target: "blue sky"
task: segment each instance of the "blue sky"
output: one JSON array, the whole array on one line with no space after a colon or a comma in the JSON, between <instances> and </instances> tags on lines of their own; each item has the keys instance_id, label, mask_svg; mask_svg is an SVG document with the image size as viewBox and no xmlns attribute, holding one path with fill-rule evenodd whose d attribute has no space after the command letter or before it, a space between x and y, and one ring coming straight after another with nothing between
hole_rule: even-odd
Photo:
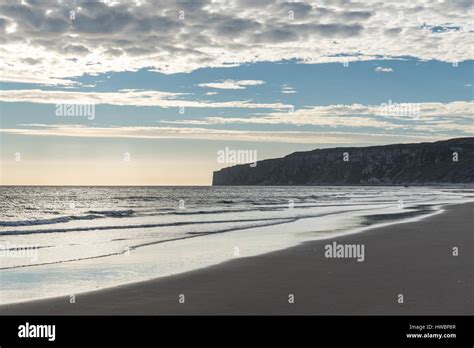
<instances>
[{"instance_id":1,"label":"blue sky","mask_svg":"<svg viewBox=\"0 0 474 348\"><path fill-rule=\"evenodd\" d=\"M431 4L403 2L384 7L384 2L338 4L325 1L289 3L283 1L252 3L245 1L211 3L204 0L197 2L161 1L155 6L148 2L61 2L56 1L1 3L0 28L3 32L2 52L5 58L2 68L0 95L2 184L134 184L175 185L210 184L212 171L236 163L217 163L215 154L224 148L257 151L259 159L281 156L297 151L326 147L366 145L429 141L472 135L474 60L467 44L472 41L472 20L468 14L473 5L458 1ZM85 105L93 107L94 117L76 111L74 115L57 115L57 106Z\"/></svg>"}]
</instances>

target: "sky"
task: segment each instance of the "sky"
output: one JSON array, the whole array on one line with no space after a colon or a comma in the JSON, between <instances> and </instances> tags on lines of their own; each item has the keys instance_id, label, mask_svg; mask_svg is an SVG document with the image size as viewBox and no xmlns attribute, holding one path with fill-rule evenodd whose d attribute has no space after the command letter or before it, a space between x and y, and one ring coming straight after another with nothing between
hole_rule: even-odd
<instances>
[{"instance_id":1,"label":"sky","mask_svg":"<svg viewBox=\"0 0 474 348\"><path fill-rule=\"evenodd\" d=\"M256 153L258 160L283 156L298 151L341 146L360 146L431 141L474 135L473 110L473 90L474 70L473 43L474 2L465 0L395 1L260 1L240 0L222 1L200 0L134 1L44 0L0 1L0 185L211 185L213 171L241 163L230 155L223 162L218 153Z\"/></svg>"}]
</instances>

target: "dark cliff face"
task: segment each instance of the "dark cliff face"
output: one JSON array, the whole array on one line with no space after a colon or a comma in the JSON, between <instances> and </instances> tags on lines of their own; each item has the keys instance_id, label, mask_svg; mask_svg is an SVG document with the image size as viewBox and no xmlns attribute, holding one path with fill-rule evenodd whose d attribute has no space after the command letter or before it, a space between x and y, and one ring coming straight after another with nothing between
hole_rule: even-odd
<instances>
[{"instance_id":1,"label":"dark cliff face","mask_svg":"<svg viewBox=\"0 0 474 348\"><path fill-rule=\"evenodd\" d=\"M454 183L474 183L474 137L453 139L431 143L401 144L382 146L322 149L305 152L297 152L282 158L259 161L255 167L248 165L239 165L222 169L213 173L213 185L365 185L405 184Z\"/></svg>"}]
</instances>

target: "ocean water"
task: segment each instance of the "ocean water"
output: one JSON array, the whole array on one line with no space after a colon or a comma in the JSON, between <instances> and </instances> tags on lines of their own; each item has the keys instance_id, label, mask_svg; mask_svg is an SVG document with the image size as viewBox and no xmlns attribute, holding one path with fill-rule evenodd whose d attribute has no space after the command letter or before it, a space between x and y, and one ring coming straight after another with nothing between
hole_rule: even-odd
<instances>
[{"instance_id":1,"label":"ocean water","mask_svg":"<svg viewBox=\"0 0 474 348\"><path fill-rule=\"evenodd\" d=\"M438 212L444 205L474 201L474 188L470 186L428 187L171 187L14 187L2 186L0 190L0 304L76 293L184 272L239 257L251 256L295 245L304 241L328 238L347 233L353 233L373 225L392 223L406 219L417 219Z\"/></svg>"}]
</instances>

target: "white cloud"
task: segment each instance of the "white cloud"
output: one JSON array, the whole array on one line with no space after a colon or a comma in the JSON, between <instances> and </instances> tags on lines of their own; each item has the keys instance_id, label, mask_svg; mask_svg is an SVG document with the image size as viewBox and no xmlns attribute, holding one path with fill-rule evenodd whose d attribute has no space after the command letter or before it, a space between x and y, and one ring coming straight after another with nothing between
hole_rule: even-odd
<instances>
[{"instance_id":1,"label":"white cloud","mask_svg":"<svg viewBox=\"0 0 474 348\"><path fill-rule=\"evenodd\" d=\"M210 102L179 99L187 95L182 93L174 93L155 91L147 91L126 89L118 92L87 92L65 91L48 91L37 89L31 90L0 90L0 101L7 102L27 102L45 104L96 104L147 106L157 106L166 108L171 107L219 108L248 108L287 109L291 106L280 103L258 103L246 101Z\"/></svg>"},{"instance_id":2,"label":"white cloud","mask_svg":"<svg viewBox=\"0 0 474 348\"><path fill-rule=\"evenodd\" d=\"M474 102L457 101L449 103L424 103L414 104L420 115L404 115L396 112L387 114L383 106L358 104L346 105L315 106L296 110L292 112L273 112L257 116L247 117L209 117L199 120L162 121L161 123L172 124L197 125L216 125L251 124L308 126L337 127L352 127L356 128L369 127L389 131L415 131L424 132L428 131L437 132L454 131L470 135L474 134L473 112L474 108Z\"/></svg>"},{"instance_id":3,"label":"white cloud","mask_svg":"<svg viewBox=\"0 0 474 348\"><path fill-rule=\"evenodd\" d=\"M381 133L320 132L262 131L223 130L217 129L195 128L159 127L92 127L80 125L54 125L32 124L23 126L29 128L18 128L0 129L0 133L20 135L41 136L79 137L110 138L130 138L153 139L192 139L238 141L320 144L352 144L356 143L373 144L387 144L395 142L406 142L435 141L443 138L435 135L393 135Z\"/></svg>"},{"instance_id":4,"label":"white cloud","mask_svg":"<svg viewBox=\"0 0 474 348\"><path fill-rule=\"evenodd\" d=\"M188 72L205 67L225 67L254 62L271 62L295 59L305 63L339 62L411 56L424 60L437 60L451 62L472 59L472 1L456 0L439 2L418 0L392 1L371 0L350 2L341 1L314 0L310 2L264 1L236 0L232 1L163 1L141 0L139 4L128 1L107 2L65 0L61 2L50 0L39 1L25 0L23 4L2 0L0 4L0 35L2 42L0 49L0 62L1 78L5 81L30 82L37 79L42 83L61 84L61 80L83 75L117 71L135 71L144 67L166 73ZM74 20L70 19L70 9L76 10ZM180 20L179 12L184 10L185 18ZM437 30L448 26L455 29Z\"/></svg>"},{"instance_id":5,"label":"white cloud","mask_svg":"<svg viewBox=\"0 0 474 348\"><path fill-rule=\"evenodd\" d=\"M287 85L286 85L282 85L281 92L281 93L286 94L294 94L298 92L292 87Z\"/></svg>"},{"instance_id":6,"label":"white cloud","mask_svg":"<svg viewBox=\"0 0 474 348\"><path fill-rule=\"evenodd\" d=\"M389 67L383 67L379 66L375 68L375 72L389 73L394 71L393 70L393 69Z\"/></svg>"},{"instance_id":7,"label":"white cloud","mask_svg":"<svg viewBox=\"0 0 474 348\"><path fill-rule=\"evenodd\" d=\"M264 81L258 80L241 80L237 81L233 80L223 80L225 81L209 83L204 83L198 84L198 86L207 88L222 89L244 89L248 86L252 86L261 85L265 83Z\"/></svg>"}]
</instances>

